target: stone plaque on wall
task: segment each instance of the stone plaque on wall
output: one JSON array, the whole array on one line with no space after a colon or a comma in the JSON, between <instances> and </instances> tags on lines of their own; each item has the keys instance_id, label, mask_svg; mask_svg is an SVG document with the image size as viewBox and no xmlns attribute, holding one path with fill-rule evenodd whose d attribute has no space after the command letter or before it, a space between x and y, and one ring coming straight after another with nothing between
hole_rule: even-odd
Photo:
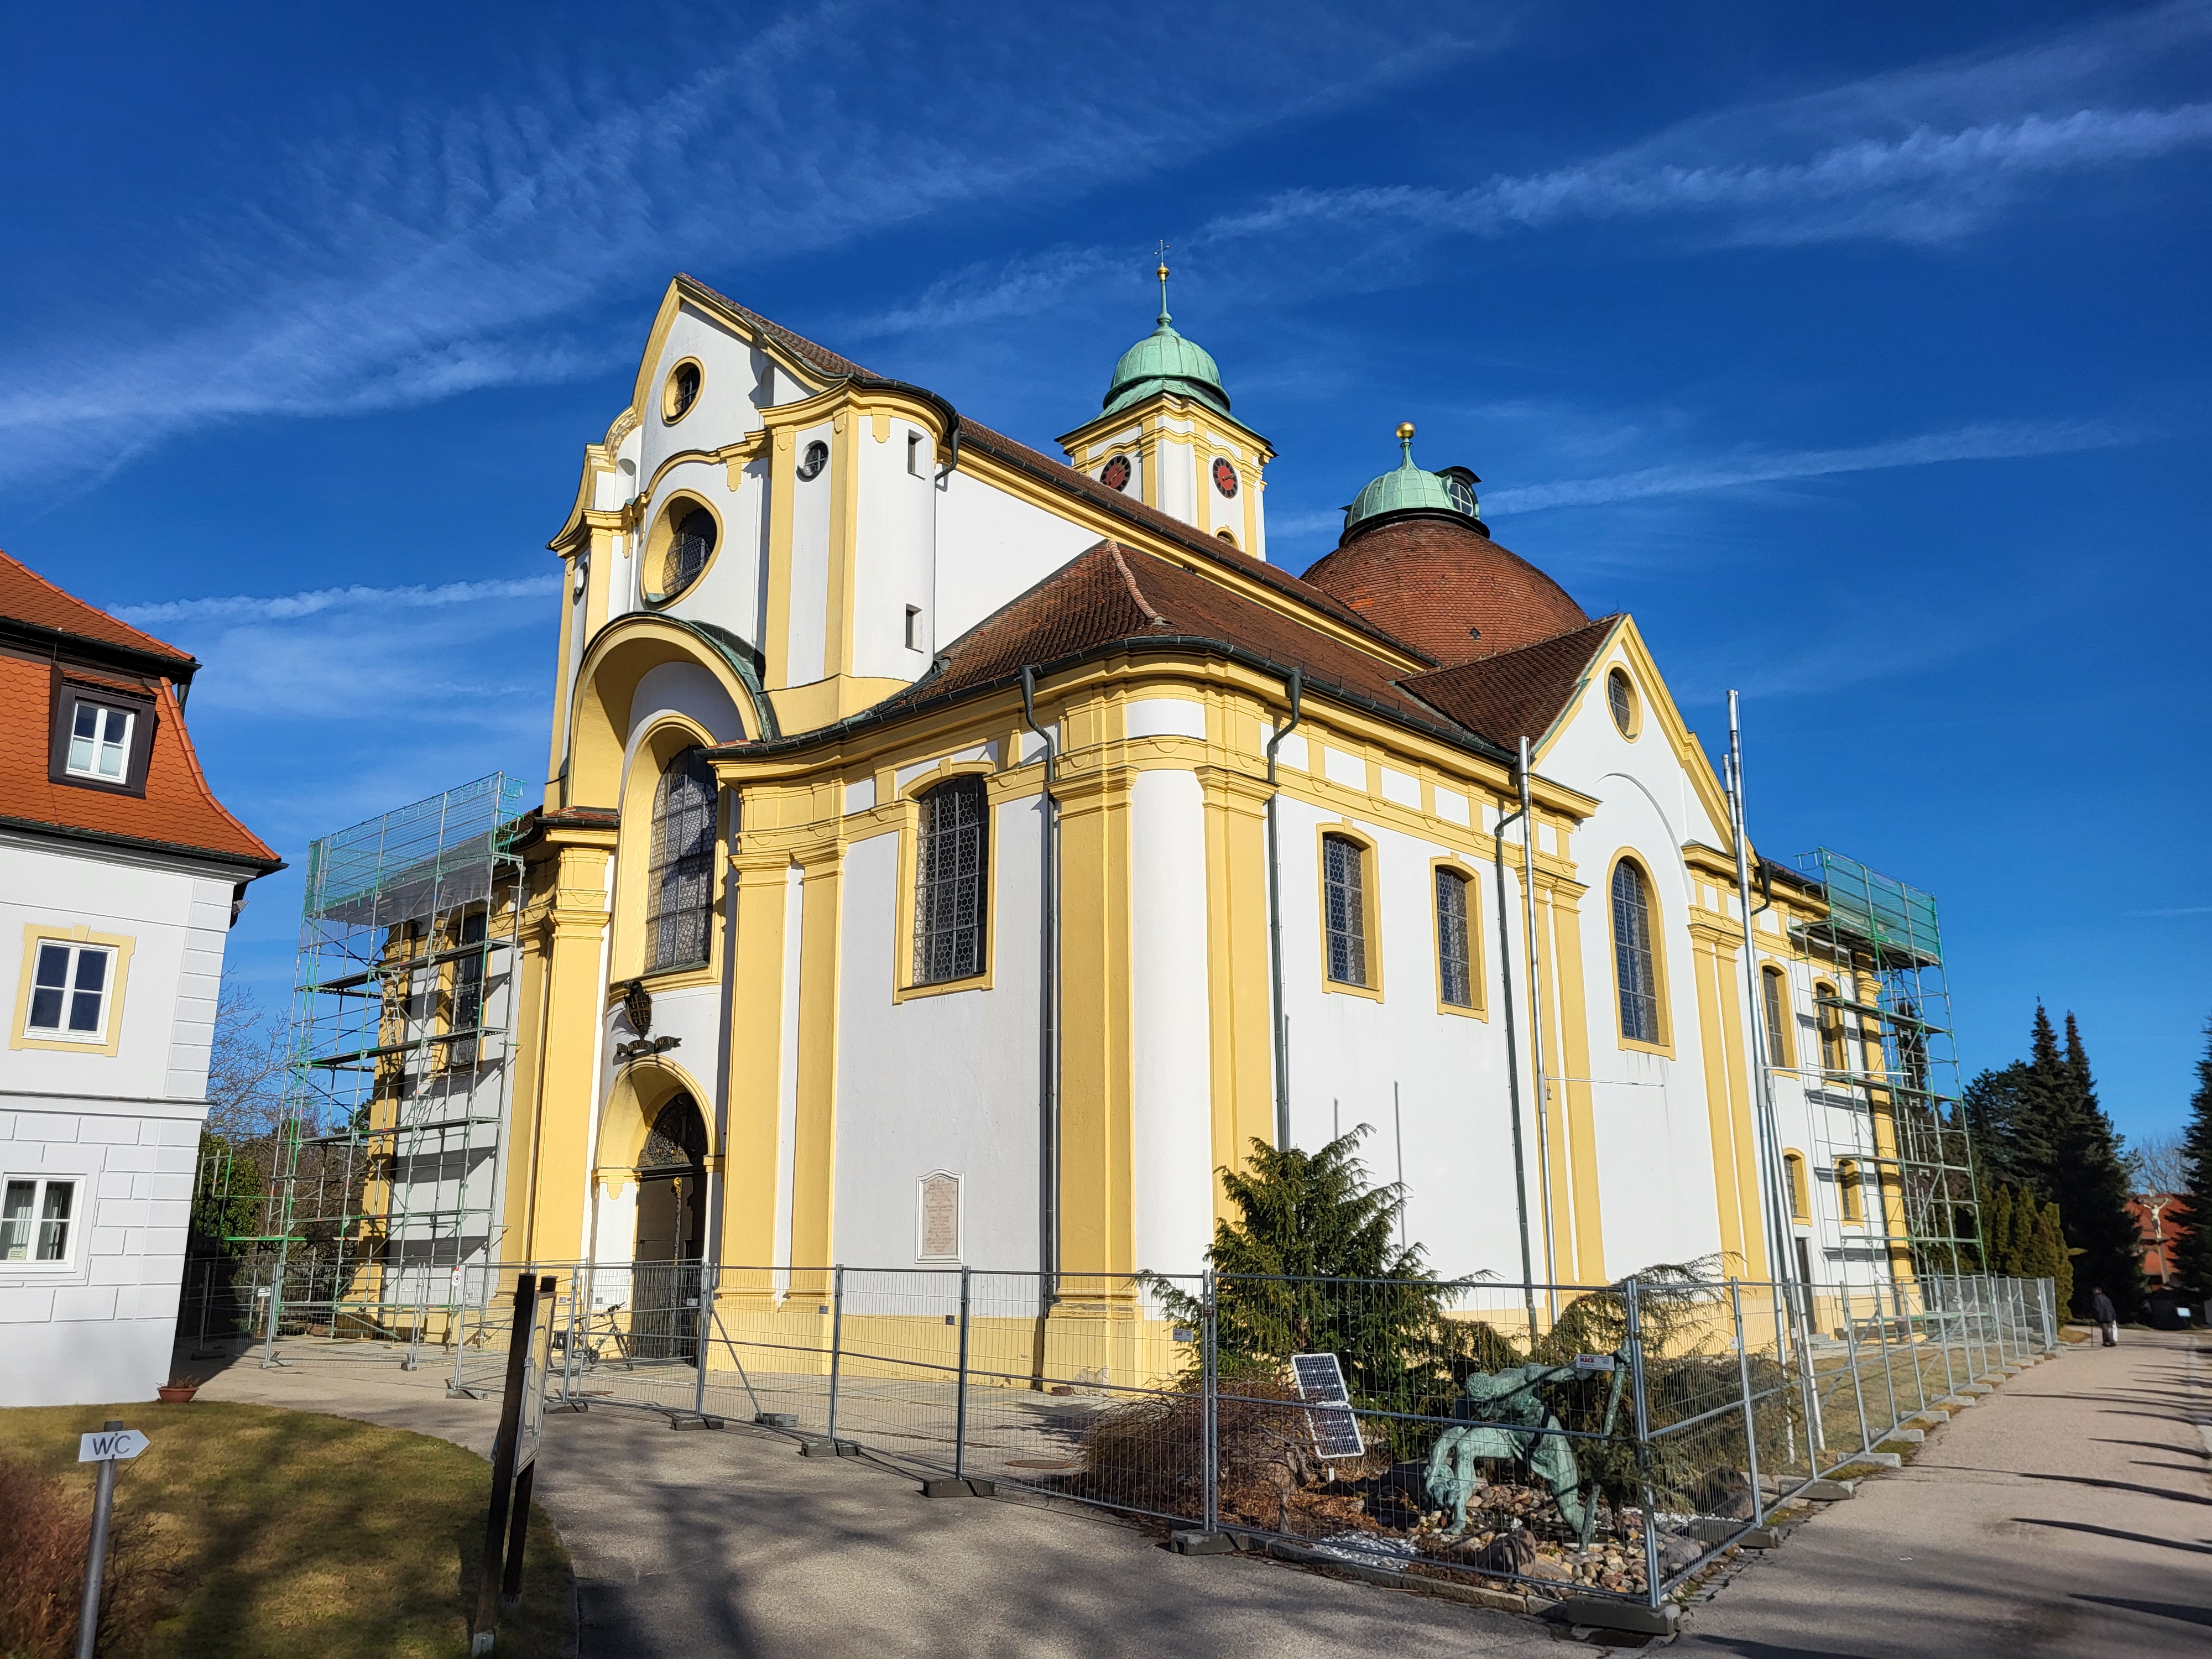
<instances>
[{"instance_id":1,"label":"stone plaque on wall","mask_svg":"<svg viewBox=\"0 0 2212 1659\"><path fill-rule=\"evenodd\" d=\"M918 1255L921 1260L957 1261L960 1252L960 1177L939 1171L923 1177L920 1184L920 1218Z\"/></svg>"}]
</instances>

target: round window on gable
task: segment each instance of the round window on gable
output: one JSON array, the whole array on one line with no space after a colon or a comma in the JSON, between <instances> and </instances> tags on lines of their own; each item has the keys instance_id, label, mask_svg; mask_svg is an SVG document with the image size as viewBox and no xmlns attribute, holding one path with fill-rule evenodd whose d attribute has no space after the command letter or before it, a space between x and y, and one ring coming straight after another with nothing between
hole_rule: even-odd
<instances>
[{"instance_id":1,"label":"round window on gable","mask_svg":"<svg viewBox=\"0 0 2212 1659\"><path fill-rule=\"evenodd\" d=\"M664 512L649 542L643 571L648 603L661 604L673 599L696 583L709 562L719 542L719 525L714 514L701 502L679 496Z\"/></svg>"},{"instance_id":2,"label":"round window on gable","mask_svg":"<svg viewBox=\"0 0 2212 1659\"><path fill-rule=\"evenodd\" d=\"M1623 736L1632 738L1638 735L1639 710L1636 693L1631 678L1624 670L1615 667L1607 676L1607 694L1610 710L1614 723Z\"/></svg>"},{"instance_id":3,"label":"round window on gable","mask_svg":"<svg viewBox=\"0 0 2212 1659\"><path fill-rule=\"evenodd\" d=\"M703 374L701 365L694 360L687 359L678 362L670 372L664 388L663 418L665 424L672 424L681 420L696 404L703 383Z\"/></svg>"},{"instance_id":4,"label":"round window on gable","mask_svg":"<svg viewBox=\"0 0 2212 1659\"><path fill-rule=\"evenodd\" d=\"M830 452L827 443L818 440L807 444L797 470L798 477L803 481L810 481L820 475L828 464Z\"/></svg>"}]
</instances>

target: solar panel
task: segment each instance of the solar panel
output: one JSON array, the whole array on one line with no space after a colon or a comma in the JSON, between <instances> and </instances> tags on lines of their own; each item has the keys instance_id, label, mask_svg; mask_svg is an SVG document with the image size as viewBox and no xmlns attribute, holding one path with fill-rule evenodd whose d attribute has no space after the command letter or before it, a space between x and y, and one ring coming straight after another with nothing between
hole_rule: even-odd
<instances>
[{"instance_id":1,"label":"solar panel","mask_svg":"<svg viewBox=\"0 0 2212 1659\"><path fill-rule=\"evenodd\" d=\"M1293 1380L1300 1399L1306 1402L1307 1417L1318 1456L1325 1462L1354 1460L1364 1455L1364 1441L1350 1405L1338 1358L1334 1353L1292 1355Z\"/></svg>"}]
</instances>

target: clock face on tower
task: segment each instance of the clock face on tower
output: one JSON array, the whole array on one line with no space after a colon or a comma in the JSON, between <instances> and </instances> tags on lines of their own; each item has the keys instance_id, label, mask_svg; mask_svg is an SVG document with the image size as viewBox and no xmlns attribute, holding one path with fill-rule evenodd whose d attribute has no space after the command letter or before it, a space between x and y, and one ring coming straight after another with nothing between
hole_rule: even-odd
<instances>
[{"instance_id":1,"label":"clock face on tower","mask_svg":"<svg viewBox=\"0 0 2212 1659\"><path fill-rule=\"evenodd\" d=\"M1223 496L1233 498L1238 492L1239 481L1236 470L1227 459L1217 458L1212 463L1212 474L1216 489Z\"/></svg>"},{"instance_id":2,"label":"clock face on tower","mask_svg":"<svg viewBox=\"0 0 2212 1659\"><path fill-rule=\"evenodd\" d=\"M1132 468L1127 457L1116 455L1108 461L1099 477L1108 487L1118 491L1126 489L1131 477Z\"/></svg>"}]
</instances>

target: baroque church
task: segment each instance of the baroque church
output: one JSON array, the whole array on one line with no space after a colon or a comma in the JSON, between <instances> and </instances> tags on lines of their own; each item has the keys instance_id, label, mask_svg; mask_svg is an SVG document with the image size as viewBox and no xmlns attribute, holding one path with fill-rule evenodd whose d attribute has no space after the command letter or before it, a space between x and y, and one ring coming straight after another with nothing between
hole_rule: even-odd
<instances>
[{"instance_id":1,"label":"baroque church","mask_svg":"<svg viewBox=\"0 0 2212 1659\"><path fill-rule=\"evenodd\" d=\"M1406 1185L1406 1233L1438 1268L1582 1285L1707 1255L1753 1279L1795 1267L1823 1278L1887 1270L1878 1226L1854 1249L1847 1207L1757 1127L1752 984L1764 985L1767 1054L1831 1042L1792 923L1818 915L1817 890L1773 867L1748 946L1728 801L1630 616L1589 617L1557 581L1492 539L1468 468L1424 466L1407 424L1345 514L1340 544L1299 579L1269 561L1265 501L1271 447L1232 401L1212 356L1171 324L1163 270L1158 323L1115 364L1101 406L1044 454L982 425L930 390L878 375L681 275L666 289L625 407L585 453L574 507L550 544L563 566L546 799L524 827L529 878L499 1255L509 1260L700 1261L739 1267L950 1264L1066 1273L1196 1271L1255 1141L1312 1149L1361 1124L1370 1171ZM1778 1140L1819 1141L1801 1088L1778 1103Z\"/></svg>"}]
</instances>

